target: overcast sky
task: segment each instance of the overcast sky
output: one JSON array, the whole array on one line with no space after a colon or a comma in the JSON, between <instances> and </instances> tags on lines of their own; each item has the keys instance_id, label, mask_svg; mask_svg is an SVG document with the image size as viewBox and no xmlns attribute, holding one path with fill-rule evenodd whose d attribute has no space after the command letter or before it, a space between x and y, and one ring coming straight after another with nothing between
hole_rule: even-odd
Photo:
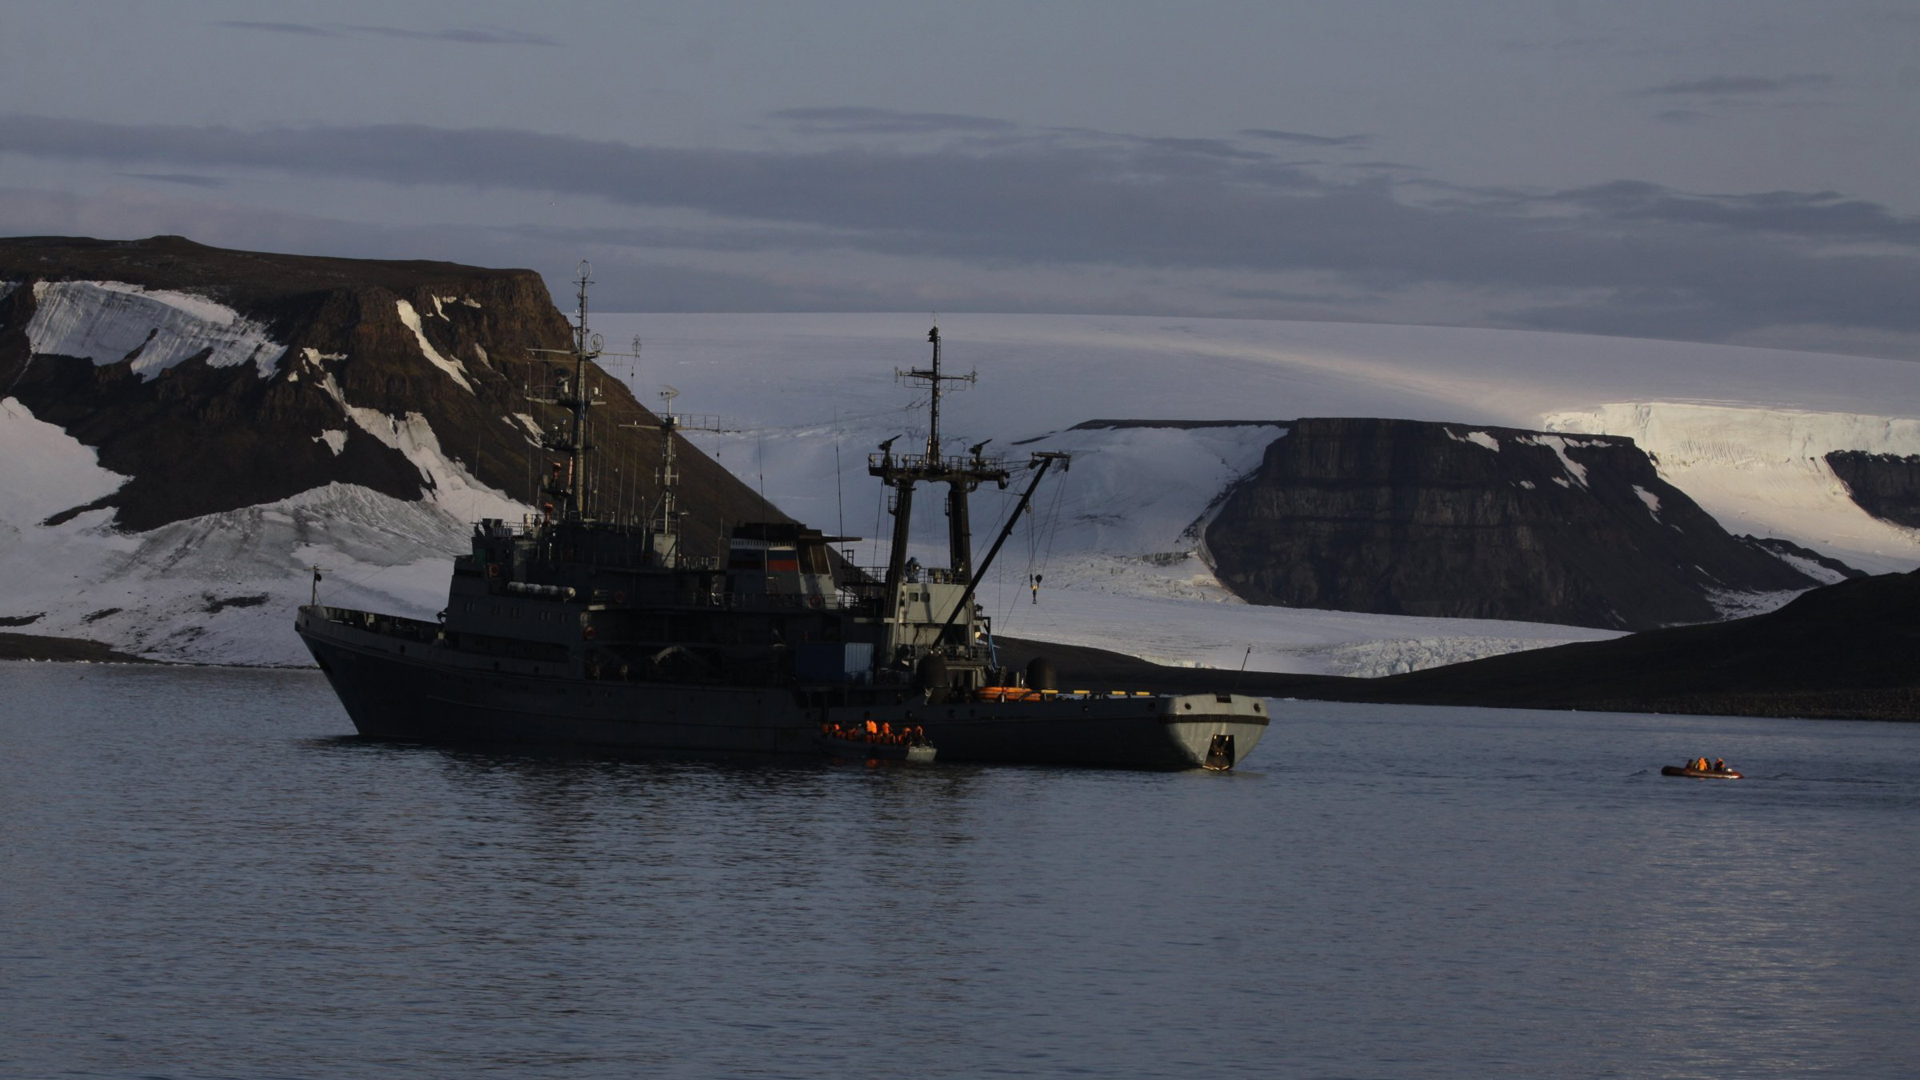
<instances>
[{"instance_id":1,"label":"overcast sky","mask_svg":"<svg viewBox=\"0 0 1920 1080\"><path fill-rule=\"evenodd\" d=\"M560 287L581 257L596 264L595 304L609 310L969 310L1217 315L1518 327L1773 345L1920 359L1920 2L1879 0L1173 2L829 2L587 3L0 0L0 233L131 238L170 232L225 247L534 267Z\"/></svg>"}]
</instances>

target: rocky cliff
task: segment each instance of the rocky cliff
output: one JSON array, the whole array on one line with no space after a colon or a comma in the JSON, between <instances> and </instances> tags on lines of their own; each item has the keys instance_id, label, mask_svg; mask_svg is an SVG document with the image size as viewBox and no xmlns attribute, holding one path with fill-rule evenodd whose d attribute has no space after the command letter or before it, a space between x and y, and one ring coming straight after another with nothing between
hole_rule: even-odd
<instances>
[{"instance_id":1,"label":"rocky cliff","mask_svg":"<svg viewBox=\"0 0 1920 1080\"><path fill-rule=\"evenodd\" d=\"M1806 589L1820 582L1757 545L1731 536L1684 494L1658 477L1653 464L1629 439L1384 419L1303 419L1270 445L1258 470L1231 493L1204 534L1221 582L1252 602L1392 614L1527 620L1634 630L1721 618L1720 602L1733 595Z\"/></svg>"},{"instance_id":2,"label":"rocky cliff","mask_svg":"<svg viewBox=\"0 0 1920 1080\"><path fill-rule=\"evenodd\" d=\"M562 410L526 400L547 366L529 350L568 348L570 330L536 273L431 262L388 262L225 251L170 236L127 242L61 238L0 239L0 392L97 451L99 465L129 479L110 494L63 508L48 519L53 525L91 509L110 508L117 529L140 532L183 519L268 503L333 483L353 485L404 500L418 500L437 484L437 462L522 504L536 503L536 479L551 456L538 450L539 434L566 422ZM612 509L616 485L628 507L651 497L659 440L655 418L615 379L599 379L606 405L593 414L603 509ZM714 549L723 521L768 515L764 501L697 450L680 446L689 542L701 551Z\"/></svg>"},{"instance_id":3,"label":"rocky cliff","mask_svg":"<svg viewBox=\"0 0 1920 1080\"><path fill-rule=\"evenodd\" d=\"M1856 504L1876 518L1908 528L1920 528L1920 456L1869 453L1861 451L1843 450L1826 453L1825 460L1834 473L1846 486L1849 494Z\"/></svg>"}]
</instances>

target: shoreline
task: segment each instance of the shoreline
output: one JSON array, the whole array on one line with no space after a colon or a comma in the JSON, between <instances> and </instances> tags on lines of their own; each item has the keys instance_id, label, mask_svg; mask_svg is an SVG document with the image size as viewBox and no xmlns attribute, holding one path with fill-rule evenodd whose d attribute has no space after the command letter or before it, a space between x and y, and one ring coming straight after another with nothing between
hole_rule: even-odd
<instances>
[{"instance_id":1,"label":"shoreline","mask_svg":"<svg viewBox=\"0 0 1920 1080\"><path fill-rule=\"evenodd\" d=\"M1811 720L1920 721L1920 693L1908 687L1812 687L1735 691L1724 689L1675 694L1669 686L1650 694L1635 694L1630 686L1570 688L1544 693L1514 686L1511 656L1476 680L1460 665L1377 679L1294 673L1238 672L1207 668L1168 667L1110 650L1002 637L999 643L1003 656L1016 668L1043 653L1055 663L1062 687L1103 689L1121 685L1161 693L1237 692L1302 702L1359 703L1582 711L1676 716L1705 715ZM120 652L96 640L0 632L0 661L84 663L179 667L233 667L251 670L318 671L317 665L223 664L166 661Z\"/></svg>"},{"instance_id":2,"label":"shoreline","mask_svg":"<svg viewBox=\"0 0 1920 1080\"><path fill-rule=\"evenodd\" d=\"M108 663L120 663L150 665L164 662L120 652L101 642L90 639L0 632L0 660Z\"/></svg>"}]
</instances>

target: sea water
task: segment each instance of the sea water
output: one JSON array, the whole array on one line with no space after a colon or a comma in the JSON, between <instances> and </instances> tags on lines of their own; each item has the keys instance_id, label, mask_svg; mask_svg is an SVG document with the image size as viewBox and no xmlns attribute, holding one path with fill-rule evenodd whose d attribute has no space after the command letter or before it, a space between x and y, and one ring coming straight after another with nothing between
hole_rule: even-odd
<instances>
[{"instance_id":1,"label":"sea water","mask_svg":"<svg viewBox=\"0 0 1920 1080\"><path fill-rule=\"evenodd\" d=\"M359 741L323 679L314 672L0 663L0 1076L17 1077L1097 1076L1102 1077L1913 1076L1920 1063L1920 727L1887 724L1274 703L1271 733L1234 773L600 760ZM1661 764L1725 756L1748 780L1663 778Z\"/></svg>"}]
</instances>

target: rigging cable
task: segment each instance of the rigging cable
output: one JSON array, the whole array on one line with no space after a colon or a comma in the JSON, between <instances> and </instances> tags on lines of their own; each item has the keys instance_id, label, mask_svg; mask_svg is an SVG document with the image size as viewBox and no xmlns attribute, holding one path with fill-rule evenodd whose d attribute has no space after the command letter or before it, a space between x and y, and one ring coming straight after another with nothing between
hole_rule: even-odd
<instances>
[{"instance_id":1,"label":"rigging cable","mask_svg":"<svg viewBox=\"0 0 1920 1080\"><path fill-rule=\"evenodd\" d=\"M1040 521L1029 520L1030 537L1039 536L1044 538L1044 548L1040 553L1037 564L1030 565L1029 574L1032 603L1037 604L1039 587L1045 571L1050 567L1053 546L1058 534L1067 477L1063 470L1063 474L1055 485L1051 502L1043 515L1035 515ZM1038 550L1040 546L1036 538L1034 546Z\"/></svg>"},{"instance_id":2,"label":"rigging cable","mask_svg":"<svg viewBox=\"0 0 1920 1080\"><path fill-rule=\"evenodd\" d=\"M870 545L868 568L879 566L879 540L886 507L888 487L882 484L878 491L876 502L876 521Z\"/></svg>"}]
</instances>

